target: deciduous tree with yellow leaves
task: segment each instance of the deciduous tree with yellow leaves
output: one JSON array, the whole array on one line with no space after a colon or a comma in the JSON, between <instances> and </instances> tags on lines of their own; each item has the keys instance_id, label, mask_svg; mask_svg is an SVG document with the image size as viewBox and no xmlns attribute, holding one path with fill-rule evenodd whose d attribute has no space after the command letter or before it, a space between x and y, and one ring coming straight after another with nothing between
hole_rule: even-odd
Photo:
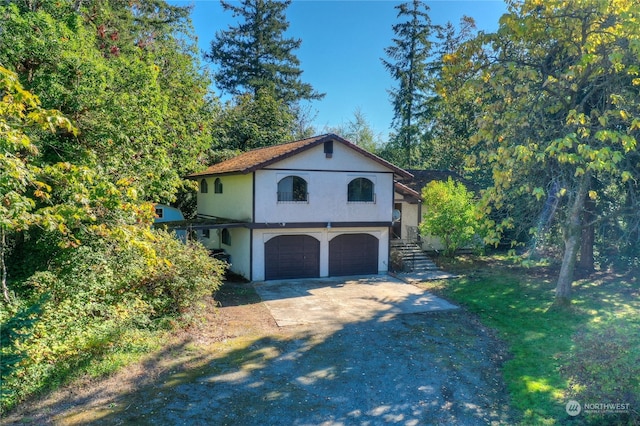
<instances>
[{"instance_id":1,"label":"deciduous tree with yellow leaves","mask_svg":"<svg viewBox=\"0 0 640 426\"><path fill-rule=\"evenodd\" d=\"M637 143L640 131L640 4L632 0L526 0L510 2L508 12L501 19L498 31L482 38L488 54L486 63L474 81L480 113L477 118L478 132L474 137L477 159L492 169L494 184L486 194L498 206L508 202L509 196L526 194L543 200L551 195L559 200L556 218L560 221L564 246L561 266L556 287L556 301L563 303L569 302L581 241L588 241L591 226L615 215L629 233L637 232L640 201L640 157Z\"/></svg>"}]
</instances>

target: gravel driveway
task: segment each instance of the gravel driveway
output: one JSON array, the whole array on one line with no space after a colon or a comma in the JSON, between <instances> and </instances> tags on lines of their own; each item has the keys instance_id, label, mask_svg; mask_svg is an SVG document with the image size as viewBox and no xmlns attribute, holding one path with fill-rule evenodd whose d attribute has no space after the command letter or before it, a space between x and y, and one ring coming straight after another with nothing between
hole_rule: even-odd
<instances>
[{"instance_id":1,"label":"gravel driveway","mask_svg":"<svg viewBox=\"0 0 640 426\"><path fill-rule=\"evenodd\" d=\"M462 309L365 316L344 320L277 327L264 303L236 303L229 297L209 320L217 325L193 331L188 338L123 374L79 389L66 389L40 401L28 404L8 419L17 423L62 424L234 425L347 425L514 424L500 373L500 366L505 356L501 343ZM391 311L397 302L386 298L384 305Z\"/></svg>"}]
</instances>

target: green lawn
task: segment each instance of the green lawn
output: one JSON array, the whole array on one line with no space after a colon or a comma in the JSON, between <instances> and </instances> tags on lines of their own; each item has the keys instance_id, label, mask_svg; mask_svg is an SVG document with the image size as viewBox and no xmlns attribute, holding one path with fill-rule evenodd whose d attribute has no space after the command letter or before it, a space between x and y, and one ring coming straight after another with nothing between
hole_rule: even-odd
<instances>
[{"instance_id":1,"label":"green lawn","mask_svg":"<svg viewBox=\"0 0 640 426\"><path fill-rule=\"evenodd\" d=\"M517 266L506 258L497 256L487 257L464 256L453 260L441 260L443 268L462 275L459 279L426 283L425 287L461 305L469 311L478 315L483 324L494 329L510 348L511 358L504 364L503 373L511 395L513 406L521 412L523 424L564 424L571 419L571 424L640 424L640 314L640 285L638 272L622 275L603 273L574 283L574 299L570 307L557 307L554 303L555 272L542 268L526 268ZM629 403L631 408L627 414L597 413L570 418L564 407L569 398L584 403Z\"/></svg>"}]
</instances>

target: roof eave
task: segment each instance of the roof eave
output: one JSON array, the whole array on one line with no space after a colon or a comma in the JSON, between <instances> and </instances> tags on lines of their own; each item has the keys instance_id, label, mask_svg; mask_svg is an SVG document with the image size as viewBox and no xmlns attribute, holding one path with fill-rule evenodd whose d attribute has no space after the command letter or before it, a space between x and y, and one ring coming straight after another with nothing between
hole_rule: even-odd
<instances>
[{"instance_id":1,"label":"roof eave","mask_svg":"<svg viewBox=\"0 0 640 426\"><path fill-rule=\"evenodd\" d=\"M183 178L187 179L196 179L205 177L218 176L223 176L243 174L247 174L252 172L252 170L245 169L245 170L234 171L230 171L214 173L201 172L188 175Z\"/></svg>"},{"instance_id":2,"label":"roof eave","mask_svg":"<svg viewBox=\"0 0 640 426\"><path fill-rule=\"evenodd\" d=\"M321 135L318 139L314 141L296 148L292 150L271 158L264 161L260 163L256 164L251 167L247 169L250 173L264 168L270 165L295 155L310 148L325 142L330 139L331 134L326 135ZM295 143L296 141L292 142Z\"/></svg>"},{"instance_id":3,"label":"roof eave","mask_svg":"<svg viewBox=\"0 0 640 426\"><path fill-rule=\"evenodd\" d=\"M335 140L348 146L357 151L363 155L375 161L393 171L395 176L403 178L413 178L413 175L409 172L401 168L362 148L355 144L350 142L343 138L334 134L325 135L330 139Z\"/></svg>"},{"instance_id":4,"label":"roof eave","mask_svg":"<svg viewBox=\"0 0 640 426\"><path fill-rule=\"evenodd\" d=\"M307 139L314 139L308 143L304 144L293 149L252 165L246 168L240 169L236 169L218 173L205 171L188 175L186 178L191 179L195 179L208 176L215 176L239 174L248 174L264 168L316 146L329 141L336 141L356 151L362 155L378 163L392 171L396 177L401 178L412 179L414 176L409 172L396 166L391 163L335 134L330 133ZM300 142L301 141L295 141L291 143Z\"/></svg>"}]
</instances>

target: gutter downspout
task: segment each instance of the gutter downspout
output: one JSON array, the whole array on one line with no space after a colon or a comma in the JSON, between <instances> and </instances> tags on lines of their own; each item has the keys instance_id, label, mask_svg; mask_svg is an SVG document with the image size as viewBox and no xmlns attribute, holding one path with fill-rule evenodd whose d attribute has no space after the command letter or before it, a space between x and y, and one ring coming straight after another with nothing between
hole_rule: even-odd
<instances>
[{"instance_id":1,"label":"gutter downspout","mask_svg":"<svg viewBox=\"0 0 640 426\"><path fill-rule=\"evenodd\" d=\"M253 249L254 231L252 225L249 228L249 239L250 237L249 246L249 252L250 268L249 272L250 278L249 276L250 281L253 281ZM252 174L252 214L251 223L255 223L255 212L256 204L255 200L256 196L256 189L255 180L256 182L255 170Z\"/></svg>"}]
</instances>

